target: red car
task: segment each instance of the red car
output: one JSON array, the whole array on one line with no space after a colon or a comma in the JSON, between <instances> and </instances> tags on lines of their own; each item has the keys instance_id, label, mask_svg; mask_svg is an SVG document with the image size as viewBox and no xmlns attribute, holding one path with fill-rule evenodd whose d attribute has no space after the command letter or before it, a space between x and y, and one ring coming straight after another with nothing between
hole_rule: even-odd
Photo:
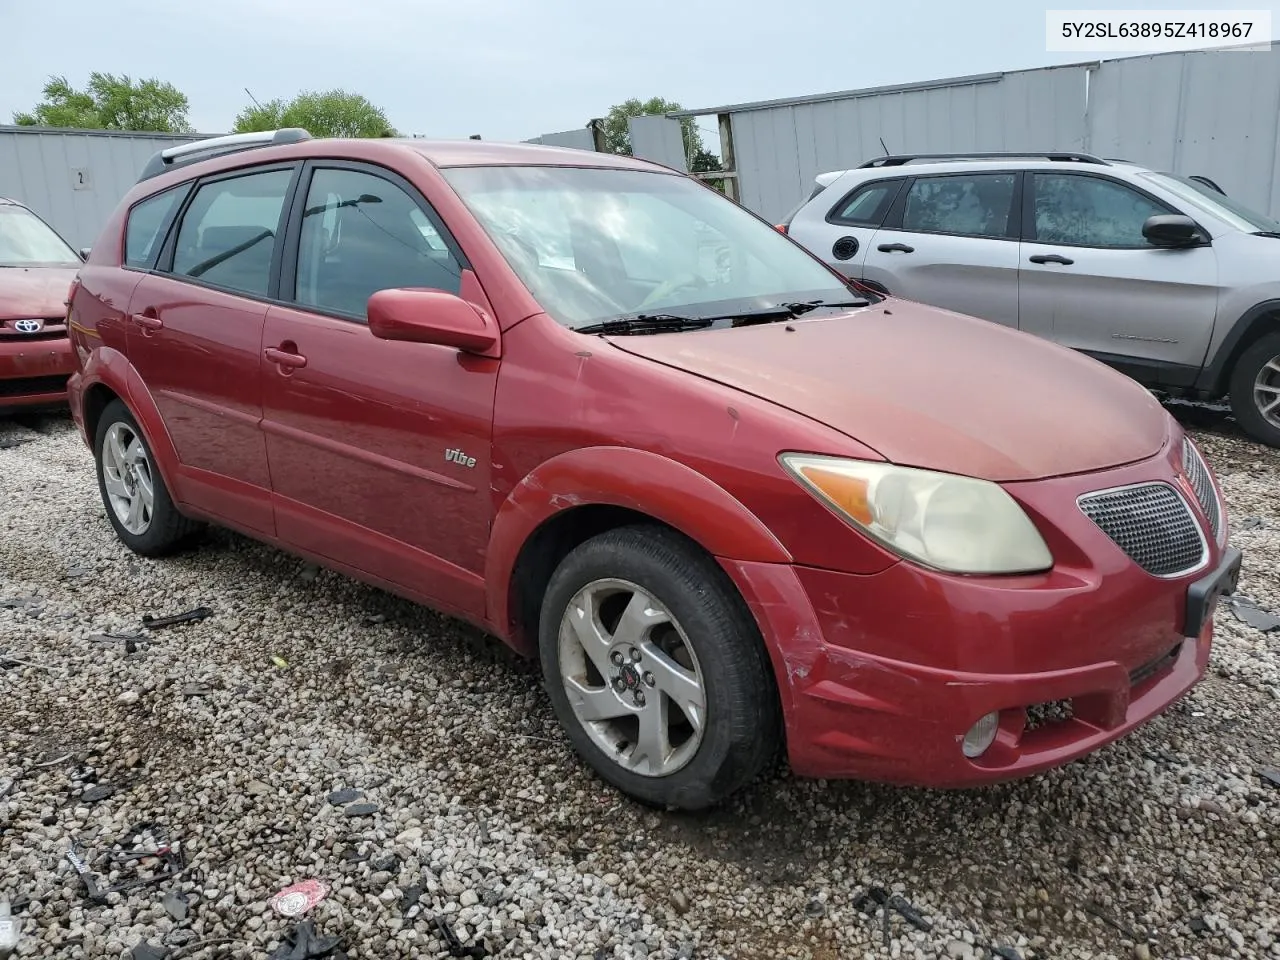
<instances>
[{"instance_id":1,"label":"red car","mask_svg":"<svg viewBox=\"0 0 1280 960\"><path fill-rule=\"evenodd\" d=\"M1087 357L1016 331L853 287L769 224L695 180L632 158L528 145L384 140L324 140L287 131L177 147L155 157L94 246L73 297L72 412L95 456L107 518L130 549L153 556L175 548L199 521L226 526L482 626L521 652L540 657L553 707L578 752L604 779L645 802L689 809L712 805L753 779L783 747L797 774L943 786L971 786L1032 774L1091 752L1161 712L1199 680L1209 658L1215 598L1234 588L1241 554L1228 546L1225 506L1211 471L1175 421L1137 384Z\"/></svg>"},{"instance_id":2,"label":"red car","mask_svg":"<svg viewBox=\"0 0 1280 960\"><path fill-rule=\"evenodd\" d=\"M24 205L0 196L0 411L65 404L68 376L76 369L65 324L69 289L82 260L55 230Z\"/></svg>"}]
</instances>

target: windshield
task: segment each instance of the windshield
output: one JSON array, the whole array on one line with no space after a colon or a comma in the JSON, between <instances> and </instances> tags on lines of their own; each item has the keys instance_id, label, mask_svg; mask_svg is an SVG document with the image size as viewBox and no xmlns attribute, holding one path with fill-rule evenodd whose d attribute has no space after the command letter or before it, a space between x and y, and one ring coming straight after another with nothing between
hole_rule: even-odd
<instances>
[{"instance_id":1,"label":"windshield","mask_svg":"<svg viewBox=\"0 0 1280 960\"><path fill-rule=\"evenodd\" d=\"M1201 210L1219 218L1236 229L1245 232L1280 232L1280 222L1250 209L1198 182L1185 177L1164 173L1143 173L1141 175Z\"/></svg>"},{"instance_id":2,"label":"windshield","mask_svg":"<svg viewBox=\"0 0 1280 960\"><path fill-rule=\"evenodd\" d=\"M43 221L24 207L8 204L0 204L0 266L11 267L57 265L80 265L80 259L72 249Z\"/></svg>"},{"instance_id":3,"label":"windshield","mask_svg":"<svg viewBox=\"0 0 1280 960\"><path fill-rule=\"evenodd\" d=\"M642 171L588 168L507 166L450 168L442 171L544 309L562 324L576 328L627 315L663 313L694 317L717 317L794 301L848 302L854 293L833 274L776 231L711 189L689 178Z\"/></svg>"}]
</instances>

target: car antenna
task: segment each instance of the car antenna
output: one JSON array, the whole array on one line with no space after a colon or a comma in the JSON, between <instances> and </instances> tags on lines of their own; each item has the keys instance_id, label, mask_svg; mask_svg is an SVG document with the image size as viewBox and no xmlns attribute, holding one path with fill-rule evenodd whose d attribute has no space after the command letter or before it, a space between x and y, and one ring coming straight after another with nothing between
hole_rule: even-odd
<instances>
[{"instance_id":1,"label":"car antenna","mask_svg":"<svg viewBox=\"0 0 1280 960\"><path fill-rule=\"evenodd\" d=\"M883 136L879 138L885 156L889 156L890 154L884 141Z\"/></svg>"}]
</instances>

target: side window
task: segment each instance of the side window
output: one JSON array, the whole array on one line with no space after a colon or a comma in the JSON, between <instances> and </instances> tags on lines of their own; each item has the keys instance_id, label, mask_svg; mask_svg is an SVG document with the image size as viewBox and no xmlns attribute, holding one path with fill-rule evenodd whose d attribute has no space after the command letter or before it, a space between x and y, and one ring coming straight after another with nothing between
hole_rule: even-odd
<instances>
[{"instance_id":1,"label":"side window","mask_svg":"<svg viewBox=\"0 0 1280 960\"><path fill-rule=\"evenodd\" d=\"M976 174L918 178L907 193L902 225L903 230L979 237L1007 237L1016 175L1012 173L984 173Z\"/></svg>"},{"instance_id":2,"label":"side window","mask_svg":"<svg viewBox=\"0 0 1280 960\"><path fill-rule=\"evenodd\" d=\"M183 218L177 234L172 273L202 280L234 291L263 296L268 292L271 260L277 238L284 203L292 175L291 170L275 170L207 183L198 188Z\"/></svg>"},{"instance_id":3,"label":"side window","mask_svg":"<svg viewBox=\"0 0 1280 960\"><path fill-rule=\"evenodd\" d=\"M187 188L185 184L173 188L139 202L129 211L125 233L125 265L146 270L153 264L160 245L163 241L161 231L174 209L185 195Z\"/></svg>"},{"instance_id":4,"label":"side window","mask_svg":"<svg viewBox=\"0 0 1280 960\"><path fill-rule=\"evenodd\" d=\"M1148 245L1142 231L1143 224L1150 216L1172 212L1170 209L1119 183L1095 177L1064 174L1035 174L1035 198L1034 203L1035 241L1042 243L1056 243L1085 246L1121 248L1143 247Z\"/></svg>"},{"instance_id":5,"label":"side window","mask_svg":"<svg viewBox=\"0 0 1280 960\"><path fill-rule=\"evenodd\" d=\"M357 170L320 168L314 172L308 189L299 240L299 254L293 296L297 303L362 319L366 317L367 300L378 290L403 287L427 287L458 293L461 267L429 216L402 188L381 177Z\"/></svg>"},{"instance_id":6,"label":"side window","mask_svg":"<svg viewBox=\"0 0 1280 960\"><path fill-rule=\"evenodd\" d=\"M866 184L856 190L832 210L828 218L829 222L843 224L875 227L881 224L901 185L900 179Z\"/></svg>"}]
</instances>

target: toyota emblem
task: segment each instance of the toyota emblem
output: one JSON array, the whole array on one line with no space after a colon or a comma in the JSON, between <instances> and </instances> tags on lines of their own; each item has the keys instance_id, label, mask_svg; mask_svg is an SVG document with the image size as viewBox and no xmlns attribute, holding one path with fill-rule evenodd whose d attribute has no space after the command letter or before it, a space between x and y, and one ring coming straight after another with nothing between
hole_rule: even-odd
<instances>
[{"instance_id":1,"label":"toyota emblem","mask_svg":"<svg viewBox=\"0 0 1280 960\"><path fill-rule=\"evenodd\" d=\"M37 319L22 319L15 321L14 326L17 331L21 333L30 334L39 333L43 326L42 321Z\"/></svg>"}]
</instances>

